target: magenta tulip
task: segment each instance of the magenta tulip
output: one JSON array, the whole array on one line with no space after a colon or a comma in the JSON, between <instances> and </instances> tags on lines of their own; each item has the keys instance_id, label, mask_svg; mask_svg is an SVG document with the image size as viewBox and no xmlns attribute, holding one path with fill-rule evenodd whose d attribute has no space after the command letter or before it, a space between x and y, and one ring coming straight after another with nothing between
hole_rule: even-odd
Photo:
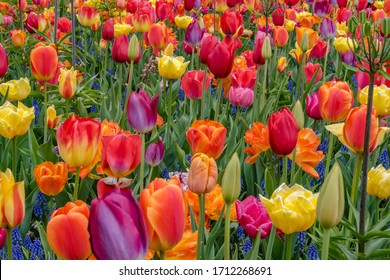
<instances>
[{"instance_id":1,"label":"magenta tulip","mask_svg":"<svg viewBox=\"0 0 390 280\"><path fill-rule=\"evenodd\" d=\"M154 167L155 166L159 165L163 159L165 152L164 145L162 141L160 140L156 143L151 143L146 150L145 155L145 160L147 164Z\"/></svg>"},{"instance_id":2,"label":"magenta tulip","mask_svg":"<svg viewBox=\"0 0 390 280\"><path fill-rule=\"evenodd\" d=\"M0 43L0 78L2 78L6 73L8 69L8 58L6 53L2 45Z\"/></svg>"},{"instance_id":3,"label":"magenta tulip","mask_svg":"<svg viewBox=\"0 0 390 280\"><path fill-rule=\"evenodd\" d=\"M193 47L195 46L199 46L203 37L205 31L204 27L203 30L200 26L198 21L196 20L195 20L187 27L185 35L185 42L191 46Z\"/></svg>"},{"instance_id":4,"label":"magenta tulip","mask_svg":"<svg viewBox=\"0 0 390 280\"><path fill-rule=\"evenodd\" d=\"M244 108L251 106L254 100L254 91L250 88L244 88L240 87L236 88L231 87L229 91L229 100L231 104L241 107L246 107Z\"/></svg>"},{"instance_id":5,"label":"magenta tulip","mask_svg":"<svg viewBox=\"0 0 390 280\"><path fill-rule=\"evenodd\" d=\"M143 90L139 92L133 92L130 96L127 108L127 114L129 123L134 130L140 133L146 133L151 131L154 127L156 123L157 117L158 102L159 98L159 93L152 99L150 95Z\"/></svg>"},{"instance_id":6,"label":"magenta tulip","mask_svg":"<svg viewBox=\"0 0 390 280\"><path fill-rule=\"evenodd\" d=\"M1 250L4 246L6 242L6 240L7 230L3 228L0 228L0 248Z\"/></svg>"},{"instance_id":7,"label":"magenta tulip","mask_svg":"<svg viewBox=\"0 0 390 280\"><path fill-rule=\"evenodd\" d=\"M311 95L307 95L306 98L306 114L311 118L317 120L322 120L322 116L321 116L318 98L318 93L316 92Z\"/></svg>"}]
</instances>

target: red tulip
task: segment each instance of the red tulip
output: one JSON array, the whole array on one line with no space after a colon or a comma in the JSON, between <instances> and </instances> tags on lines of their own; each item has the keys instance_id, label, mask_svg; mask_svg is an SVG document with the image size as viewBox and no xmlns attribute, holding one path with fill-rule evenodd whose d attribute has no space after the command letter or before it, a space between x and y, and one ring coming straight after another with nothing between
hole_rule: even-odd
<instances>
[{"instance_id":1,"label":"red tulip","mask_svg":"<svg viewBox=\"0 0 390 280\"><path fill-rule=\"evenodd\" d=\"M280 155L285 156L291 153L294 149L296 145L298 136L298 128L297 123L292 113L288 108L284 108L276 113L272 113L270 117L268 122L269 134L269 139L271 148L276 154Z\"/></svg>"},{"instance_id":2,"label":"red tulip","mask_svg":"<svg viewBox=\"0 0 390 280\"><path fill-rule=\"evenodd\" d=\"M112 58L115 62L120 63L130 62L130 60L128 56L128 51L129 41L128 37L124 34L121 34L115 38L114 43L112 49Z\"/></svg>"},{"instance_id":3,"label":"red tulip","mask_svg":"<svg viewBox=\"0 0 390 280\"><path fill-rule=\"evenodd\" d=\"M337 11L337 21L340 22L338 23L347 22L350 17L351 17L352 13L352 11L348 8L342 8Z\"/></svg>"},{"instance_id":4,"label":"red tulip","mask_svg":"<svg viewBox=\"0 0 390 280\"><path fill-rule=\"evenodd\" d=\"M0 43L0 78L2 78L6 73L8 69L8 58L6 53L2 45Z\"/></svg>"},{"instance_id":5,"label":"red tulip","mask_svg":"<svg viewBox=\"0 0 390 280\"><path fill-rule=\"evenodd\" d=\"M31 52L30 57L30 65L32 73L38 81L48 81L52 79L56 75L57 71L58 61L58 56L55 47L50 46L46 46L41 42L37 43Z\"/></svg>"},{"instance_id":6,"label":"red tulip","mask_svg":"<svg viewBox=\"0 0 390 280\"><path fill-rule=\"evenodd\" d=\"M199 53L201 63L206 64L207 64L208 55L210 54L211 50L213 50L216 46L218 43L218 39L214 36L210 35L206 36L206 34L203 38L202 42L201 40L201 44L200 55Z\"/></svg>"},{"instance_id":7,"label":"red tulip","mask_svg":"<svg viewBox=\"0 0 390 280\"><path fill-rule=\"evenodd\" d=\"M337 5L338 3L339 8L345 8L347 6L348 2L348 0L337 0Z\"/></svg>"},{"instance_id":8,"label":"red tulip","mask_svg":"<svg viewBox=\"0 0 390 280\"><path fill-rule=\"evenodd\" d=\"M299 1L300 0L286 0L284 1L287 6L291 7L296 5Z\"/></svg>"},{"instance_id":9,"label":"red tulip","mask_svg":"<svg viewBox=\"0 0 390 280\"><path fill-rule=\"evenodd\" d=\"M133 92L130 96L127 106L127 113L128 121L132 128L136 131L140 133L146 133L151 131L155 126L157 118L157 111L158 107L159 93L152 99L150 95L143 90L142 90L138 92Z\"/></svg>"},{"instance_id":10,"label":"red tulip","mask_svg":"<svg viewBox=\"0 0 390 280\"><path fill-rule=\"evenodd\" d=\"M38 15L34 13L28 13L27 16L26 20L25 25L26 28L29 33L35 33L35 30L38 30L39 26L38 19Z\"/></svg>"},{"instance_id":11,"label":"red tulip","mask_svg":"<svg viewBox=\"0 0 390 280\"><path fill-rule=\"evenodd\" d=\"M200 70L192 70L185 73L182 78L181 83L182 88L186 97L196 100L201 98L202 97L203 89L203 83L205 72ZM207 91L211 81L211 79L207 74L206 77L206 81L204 90Z\"/></svg>"},{"instance_id":12,"label":"red tulip","mask_svg":"<svg viewBox=\"0 0 390 280\"><path fill-rule=\"evenodd\" d=\"M316 83L321 80L322 76L322 72L321 65L317 63L315 64L313 64L310 62L305 65L304 70L306 78L306 83L309 84L312 80L316 72L317 72L316 76L314 79L314 83Z\"/></svg>"},{"instance_id":13,"label":"red tulip","mask_svg":"<svg viewBox=\"0 0 390 280\"><path fill-rule=\"evenodd\" d=\"M58 18L58 28L61 32L66 33L70 32L72 27L72 23L69 19L65 17L60 17L62 18Z\"/></svg>"},{"instance_id":14,"label":"red tulip","mask_svg":"<svg viewBox=\"0 0 390 280\"><path fill-rule=\"evenodd\" d=\"M231 72L233 66L235 49L234 45L227 46L224 42L218 42L214 49L210 50L210 52L207 58L207 65L210 71L214 76L215 78L219 79L223 79L229 76Z\"/></svg>"},{"instance_id":15,"label":"red tulip","mask_svg":"<svg viewBox=\"0 0 390 280\"><path fill-rule=\"evenodd\" d=\"M111 18L104 23L102 30L102 37L104 40L111 41L114 37L114 22Z\"/></svg>"},{"instance_id":16,"label":"red tulip","mask_svg":"<svg viewBox=\"0 0 390 280\"><path fill-rule=\"evenodd\" d=\"M261 32L258 32L256 38L256 40L254 46L253 53L252 57L255 64L262 65L265 63L265 60L262 55L262 48L264 41L265 37L265 33Z\"/></svg>"},{"instance_id":17,"label":"red tulip","mask_svg":"<svg viewBox=\"0 0 390 280\"><path fill-rule=\"evenodd\" d=\"M325 57L328 47L328 46L327 42L324 42L320 37L317 42L314 46L312 50L310 52L310 56L311 58L315 58L319 59Z\"/></svg>"},{"instance_id":18,"label":"red tulip","mask_svg":"<svg viewBox=\"0 0 390 280\"><path fill-rule=\"evenodd\" d=\"M357 7L356 7L358 11L364 10L367 6L368 4L368 0L358 0Z\"/></svg>"},{"instance_id":19,"label":"red tulip","mask_svg":"<svg viewBox=\"0 0 390 280\"><path fill-rule=\"evenodd\" d=\"M272 19L275 26L283 26L284 24L284 19L285 15L284 14L284 10L282 8L279 8L275 9L272 15Z\"/></svg>"},{"instance_id":20,"label":"red tulip","mask_svg":"<svg viewBox=\"0 0 390 280\"><path fill-rule=\"evenodd\" d=\"M243 19L242 15L238 12L224 12L222 15L220 24L222 32L227 36L230 36L239 37L242 33L244 29L243 23Z\"/></svg>"},{"instance_id":21,"label":"red tulip","mask_svg":"<svg viewBox=\"0 0 390 280\"><path fill-rule=\"evenodd\" d=\"M256 83L256 70L254 69L249 68L245 70L240 68L238 69L232 73L231 78L231 83L233 87L237 88L239 87L253 89Z\"/></svg>"}]
</instances>

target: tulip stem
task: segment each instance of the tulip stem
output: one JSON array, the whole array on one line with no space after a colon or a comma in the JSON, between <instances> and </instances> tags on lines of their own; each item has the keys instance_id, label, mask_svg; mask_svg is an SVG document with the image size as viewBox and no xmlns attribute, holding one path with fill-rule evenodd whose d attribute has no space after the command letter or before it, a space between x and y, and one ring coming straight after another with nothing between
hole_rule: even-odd
<instances>
[{"instance_id":1,"label":"tulip stem","mask_svg":"<svg viewBox=\"0 0 390 280\"><path fill-rule=\"evenodd\" d=\"M69 98L65 99L65 107L66 105L65 110L65 117L67 120L69 113L69 99L67 99Z\"/></svg>"},{"instance_id":2,"label":"tulip stem","mask_svg":"<svg viewBox=\"0 0 390 280\"><path fill-rule=\"evenodd\" d=\"M141 193L144 187L144 174L145 156L145 133L141 133L142 145L141 155L140 172L140 193Z\"/></svg>"},{"instance_id":3,"label":"tulip stem","mask_svg":"<svg viewBox=\"0 0 390 280\"><path fill-rule=\"evenodd\" d=\"M291 176L290 179L290 184L294 184L295 182L295 166L296 152L296 148L295 148L292 155L291 169L290 176Z\"/></svg>"},{"instance_id":4,"label":"tulip stem","mask_svg":"<svg viewBox=\"0 0 390 280\"><path fill-rule=\"evenodd\" d=\"M160 251L159 256L160 254L160 260L164 260L165 258L165 251Z\"/></svg>"},{"instance_id":5,"label":"tulip stem","mask_svg":"<svg viewBox=\"0 0 390 280\"><path fill-rule=\"evenodd\" d=\"M148 183L151 182L152 175L154 167L152 166L150 166L150 169L148 179L146 182L146 185L150 184Z\"/></svg>"},{"instance_id":6,"label":"tulip stem","mask_svg":"<svg viewBox=\"0 0 390 280\"><path fill-rule=\"evenodd\" d=\"M74 201L77 201L78 197L79 182L80 172L80 167L76 167L75 185L74 190L74 196L73 194Z\"/></svg>"},{"instance_id":7,"label":"tulip stem","mask_svg":"<svg viewBox=\"0 0 390 280\"><path fill-rule=\"evenodd\" d=\"M240 117L241 109L240 105L239 107L238 105L236 108L236 114L234 124L234 126L238 128L239 130L240 126L238 126L238 121Z\"/></svg>"},{"instance_id":8,"label":"tulip stem","mask_svg":"<svg viewBox=\"0 0 390 280\"><path fill-rule=\"evenodd\" d=\"M215 113L214 117L214 121L217 121L218 117L219 109L222 97L221 94L222 96L223 79L218 79L217 97L217 101Z\"/></svg>"},{"instance_id":9,"label":"tulip stem","mask_svg":"<svg viewBox=\"0 0 390 280\"><path fill-rule=\"evenodd\" d=\"M13 148L13 156L12 165L12 169L13 175L14 173L16 177L17 171L17 143L17 139L15 136L12 140Z\"/></svg>"},{"instance_id":10,"label":"tulip stem","mask_svg":"<svg viewBox=\"0 0 390 280\"><path fill-rule=\"evenodd\" d=\"M377 224L379 220L379 216L380 212L379 209L381 199L380 201L380 199L376 197L375 199L376 211L375 220L375 224Z\"/></svg>"},{"instance_id":11,"label":"tulip stem","mask_svg":"<svg viewBox=\"0 0 390 280\"><path fill-rule=\"evenodd\" d=\"M276 227L273 225L272 224L271 232L269 236L269 238L268 242L265 256L265 260L271 260L271 256L272 254L273 248L276 232Z\"/></svg>"},{"instance_id":12,"label":"tulip stem","mask_svg":"<svg viewBox=\"0 0 390 280\"><path fill-rule=\"evenodd\" d=\"M327 50L325 54L323 69L323 73L322 82L326 82L325 81L327 66L328 54L329 44L330 40L328 38L327 43Z\"/></svg>"},{"instance_id":13,"label":"tulip stem","mask_svg":"<svg viewBox=\"0 0 390 280\"><path fill-rule=\"evenodd\" d=\"M170 145L170 133L169 129L172 124L171 104L172 102L172 80L169 80L168 97L168 104L166 105L168 121L167 122L165 125L165 136L164 136L166 140L166 147L169 147ZM165 79L163 79L164 87L165 89Z\"/></svg>"},{"instance_id":14,"label":"tulip stem","mask_svg":"<svg viewBox=\"0 0 390 280\"><path fill-rule=\"evenodd\" d=\"M72 66L75 67L76 63L76 38L75 31L76 33L75 13L74 4L74 0L71 0L71 13L72 31L72 35L71 33L72 41Z\"/></svg>"},{"instance_id":15,"label":"tulip stem","mask_svg":"<svg viewBox=\"0 0 390 280\"><path fill-rule=\"evenodd\" d=\"M328 228L324 228L323 235L323 239L321 255L321 260L328 260L329 249L330 241L330 229Z\"/></svg>"},{"instance_id":16,"label":"tulip stem","mask_svg":"<svg viewBox=\"0 0 390 280\"><path fill-rule=\"evenodd\" d=\"M224 258L225 260L229 260L230 258L230 226L231 208L231 204L226 204L226 214L225 219L224 238Z\"/></svg>"},{"instance_id":17,"label":"tulip stem","mask_svg":"<svg viewBox=\"0 0 390 280\"><path fill-rule=\"evenodd\" d=\"M48 100L47 91L47 84L48 83L44 82L44 114L44 136L43 143L46 143L47 139L47 130L48 132L47 123L47 104Z\"/></svg>"},{"instance_id":18,"label":"tulip stem","mask_svg":"<svg viewBox=\"0 0 390 280\"><path fill-rule=\"evenodd\" d=\"M191 69L194 70L194 55L195 57L194 52L194 48L195 47L191 46L192 50L191 61Z\"/></svg>"},{"instance_id":19,"label":"tulip stem","mask_svg":"<svg viewBox=\"0 0 390 280\"><path fill-rule=\"evenodd\" d=\"M282 158L283 164L283 168L282 179L281 183L286 183L287 185L287 177L288 169L287 171L288 167L288 158L287 156L283 156Z\"/></svg>"},{"instance_id":20,"label":"tulip stem","mask_svg":"<svg viewBox=\"0 0 390 280\"><path fill-rule=\"evenodd\" d=\"M263 67L263 76L262 87L262 91L260 95L260 112L258 112L260 115L265 105L266 96L267 86L268 81L267 81L268 63L268 59L265 59L265 63Z\"/></svg>"},{"instance_id":21,"label":"tulip stem","mask_svg":"<svg viewBox=\"0 0 390 280\"><path fill-rule=\"evenodd\" d=\"M330 132L329 139L327 155L326 166L325 173L325 177L328 174L330 166L330 164L333 152L334 142L334 135L331 133Z\"/></svg>"},{"instance_id":22,"label":"tulip stem","mask_svg":"<svg viewBox=\"0 0 390 280\"><path fill-rule=\"evenodd\" d=\"M11 260L13 259L12 252L12 229L9 228L8 230L7 228L6 239L8 254L8 259Z\"/></svg>"},{"instance_id":23,"label":"tulip stem","mask_svg":"<svg viewBox=\"0 0 390 280\"><path fill-rule=\"evenodd\" d=\"M357 154L355 160L355 164L354 168L353 179L351 187L351 196L352 206L356 208L358 189L358 184L360 176L360 174L362 166L362 161L363 159L361 155L359 154ZM350 209L348 219L349 222L352 223L354 218L352 209Z\"/></svg>"},{"instance_id":24,"label":"tulip stem","mask_svg":"<svg viewBox=\"0 0 390 280\"><path fill-rule=\"evenodd\" d=\"M285 260L290 260L292 259L293 243L293 234L286 234L285 236L286 238L285 243L286 243L284 255L285 255Z\"/></svg>"},{"instance_id":25,"label":"tulip stem","mask_svg":"<svg viewBox=\"0 0 390 280\"><path fill-rule=\"evenodd\" d=\"M204 260L204 230L205 210L205 196L204 194L200 194L198 195L199 199L199 214L198 231L197 250L196 252L197 260Z\"/></svg>"},{"instance_id":26,"label":"tulip stem","mask_svg":"<svg viewBox=\"0 0 390 280\"><path fill-rule=\"evenodd\" d=\"M131 60L129 70L128 83L126 97L125 107L124 108L124 112L127 112L128 101L131 93L132 83L132 77L134 64L134 60Z\"/></svg>"},{"instance_id":27,"label":"tulip stem","mask_svg":"<svg viewBox=\"0 0 390 280\"><path fill-rule=\"evenodd\" d=\"M205 97L206 93L205 92L207 77L207 70L205 70L204 73L202 88L201 106L201 120L205 119L204 118L205 112Z\"/></svg>"}]
</instances>

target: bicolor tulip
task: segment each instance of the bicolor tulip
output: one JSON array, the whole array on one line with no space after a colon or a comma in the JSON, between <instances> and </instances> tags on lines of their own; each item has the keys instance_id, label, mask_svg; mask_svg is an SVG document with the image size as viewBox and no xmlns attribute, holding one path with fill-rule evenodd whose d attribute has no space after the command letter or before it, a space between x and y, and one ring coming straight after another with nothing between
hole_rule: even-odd
<instances>
[{"instance_id":1,"label":"bicolor tulip","mask_svg":"<svg viewBox=\"0 0 390 280\"><path fill-rule=\"evenodd\" d=\"M6 53L1 43L0 46L0 78L2 78L6 73L8 69L8 58Z\"/></svg>"},{"instance_id":2,"label":"bicolor tulip","mask_svg":"<svg viewBox=\"0 0 390 280\"><path fill-rule=\"evenodd\" d=\"M62 117L62 115L57 116L56 110L53 104L47 108L47 124L46 122L47 127L52 129L55 128L61 119Z\"/></svg>"},{"instance_id":3,"label":"bicolor tulip","mask_svg":"<svg viewBox=\"0 0 390 280\"><path fill-rule=\"evenodd\" d=\"M378 115L382 116L390 114L390 88L383 84L379 86L374 85L373 100L373 105L378 114ZM368 100L368 91L369 87L367 86L360 90L360 91L358 95L358 99L360 104L367 104Z\"/></svg>"},{"instance_id":4,"label":"bicolor tulip","mask_svg":"<svg viewBox=\"0 0 390 280\"><path fill-rule=\"evenodd\" d=\"M133 195L131 191L126 192L118 190L114 190L99 198L93 199L91 203L90 224L89 228L91 239L92 250L97 259L104 260L141 260L145 258L148 246L148 237L145 222L140 205Z\"/></svg>"},{"instance_id":5,"label":"bicolor tulip","mask_svg":"<svg viewBox=\"0 0 390 280\"><path fill-rule=\"evenodd\" d=\"M58 63L58 56L55 47L51 46L47 46L40 42L41 43L37 43L31 52L30 57L30 65L32 73L37 80L45 82L50 80L56 75Z\"/></svg>"},{"instance_id":6,"label":"bicolor tulip","mask_svg":"<svg viewBox=\"0 0 390 280\"><path fill-rule=\"evenodd\" d=\"M297 184L291 187L289 187L284 183L276 189L271 196L269 200L261 195L259 196L266 209L274 226L281 230L286 234L291 234L291 233L304 231L310 228L314 223L316 216L316 209L318 194L314 194L310 191Z\"/></svg>"},{"instance_id":7,"label":"bicolor tulip","mask_svg":"<svg viewBox=\"0 0 390 280\"><path fill-rule=\"evenodd\" d=\"M276 113L272 113L270 117L268 122L269 136L269 140L272 151L281 156L285 156L289 154L293 151L295 147L297 142L298 132L298 128L297 123L292 113L288 108L284 108Z\"/></svg>"},{"instance_id":8,"label":"bicolor tulip","mask_svg":"<svg viewBox=\"0 0 390 280\"><path fill-rule=\"evenodd\" d=\"M261 32L257 32L257 33L254 46L253 53L252 57L255 64L262 65L265 63L265 60L262 55L262 49L265 38L265 33Z\"/></svg>"},{"instance_id":9,"label":"bicolor tulip","mask_svg":"<svg viewBox=\"0 0 390 280\"><path fill-rule=\"evenodd\" d=\"M183 90L186 97L191 99L196 100L201 98L203 93L203 83L205 72L200 70L191 70L186 72L183 76L181 80L181 86ZM206 92L207 91L211 81L211 79L207 74L206 77L206 81L204 87L204 91Z\"/></svg>"},{"instance_id":10,"label":"bicolor tulip","mask_svg":"<svg viewBox=\"0 0 390 280\"><path fill-rule=\"evenodd\" d=\"M76 73L72 66L71 70L60 68L61 73L58 79L59 81L59 85L58 89L61 96L66 99L71 99L74 95L77 89L77 86Z\"/></svg>"},{"instance_id":11,"label":"bicolor tulip","mask_svg":"<svg viewBox=\"0 0 390 280\"><path fill-rule=\"evenodd\" d=\"M140 133L146 133L151 131L155 126L157 118L157 111L158 107L159 93L152 99L150 95L143 90L138 91L140 92L135 92L131 93L127 106L127 115L128 121L132 128L136 131Z\"/></svg>"},{"instance_id":12,"label":"bicolor tulip","mask_svg":"<svg viewBox=\"0 0 390 280\"><path fill-rule=\"evenodd\" d=\"M4 172L0 172L0 228L14 228L20 224L23 221L25 213L25 193L24 182L15 182L12 170L8 169Z\"/></svg>"},{"instance_id":13,"label":"bicolor tulip","mask_svg":"<svg viewBox=\"0 0 390 280\"><path fill-rule=\"evenodd\" d=\"M8 139L12 139L16 137L24 135L29 129L31 123L34 118L34 108L29 108L25 106L19 102L17 107L8 101L3 104L5 105L0 106L0 135Z\"/></svg>"},{"instance_id":14,"label":"bicolor tulip","mask_svg":"<svg viewBox=\"0 0 390 280\"><path fill-rule=\"evenodd\" d=\"M21 78L18 80L11 80L7 82L0 84L0 92L4 97L7 93L7 99L11 102L16 101L20 101L24 99L30 94L31 90L30 84L28 78Z\"/></svg>"},{"instance_id":15,"label":"bicolor tulip","mask_svg":"<svg viewBox=\"0 0 390 280\"><path fill-rule=\"evenodd\" d=\"M191 165L188 174L188 182L187 180L188 188L193 192L199 194L208 193L213 190L216 184L218 177L218 168L216 163L214 159L210 157L203 153L196 153L191 160Z\"/></svg>"},{"instance_id":16,"label":"bicolor tulip","mask_svg":"<svg viewBox=\"0 0 390 280\"><path fill-rule=\"evenodd\" d=\"M12 42L15 47L19 47L24 46L26 40L26 36L27 36L25 31L21 30L12 30L11 32L11 36Z\"/></svg>"},{"instance_id":17,"label":"bicolor tulip","mask_svg":"<svg viewBox=\"0 0 390 280\"><path fill-rule=\"evenodd\" d=\"M77 16L77 18L79 22L82 26L88 27L92 26L95 22L99 20L99 16L98 11L97 9L90 6L84 5L79 9Z\"/></svg>"},{"instance_id":18,"label":"bicolor tulip","mask_svg":"<svg viewBox=\"0 0 390 280\"><path fill-rule=\"evenodd\" d=\"M154 167L159 165L163 159L164 157L165 152L164 143L160 139L156 142L158 143L150 143L145 152L145 162L149 165Z\"/></svg>"},{"instance_id":19,"label":"bicolor tulip","mask_svg":"<svg viewBox=\"0 0 390 280\"><path fill-rule=\"evenodd\" d=\"M103 25L102 32L102 38L107 41L111 41L114 37L114 21L112 19L108 19Z\"/></svg>"},{"instance_id":20,"label":"bicolor tulip","mask_svg":"<svg viewBox=\"0 0 390 280\"><path fill-rule=\"evenodd\" d=\"M129 40L127 36L123 34L118 36L117 36L114 41L112 49L112 58L115 62L120 63L130 62L128 55Z\"/></svg>"},{"instance_id":21,"label":"bicolor tulip","mask_svg":"<svg viewBox=\"0 0 390 280\"><path fill-rule=\"evenodd\" d=\"M162 23L158 23L152 24L152 25L147 33L147 38L149 43L152 47L157 49L160 50L164 49L167 45L167 29L166 25L161 22Z\"/></svg>"},{"instance_id":22,"label":"bicolor tulip","mask_svg":"<svg viewBox=\"0 0 390 280\"><path fill-rule=\"evenodd\" d=\"M192 232L193 231L189 229L184 232L183 237L179 243L173 248L172 249L165 252L165 260L196 260L196 253L197 245L198 231Z\"/></svg>"},{"instance_id":23,"label":"bicolor tulip","mask_svg":"<svg viewBox=\"0 0 390 280\"><path fill-rule=\"evenodd\" d=\"M25 26L27 31L32 34L33 33L35 33L35 30L38 30L39 26L38 20L39 18L37 14L35 13L28 13L25 22Z\"/></svg>"},{"instance_id":24,"label":"bicolor tulip","mask_svg":"<svg viewBox=\"0 0 390 280\"><path fill-rule=\"evenodd\" d=\"M158 178L149 183L148 187L141 192L140 199L141 208L145 218L148 237L149 237L149 248L158 251L166 251L172 249L182 239L185 228L185 220L187 216L183 191L180 187L180 180L176 177L174 177L168 181Z\"/></svg>"},{"instance_id":25,"label":"bicolor tulip","mask_svg":"<svg viewBox=\"0 0 390 280\"><path fill-rule=\"evenodd\" d=\"M336 34L336 25L333 19L327 17L322 20L320 27L320 33L323 38L327 40L334 38Z\"/></svg>"},{"instance_id":26,"label":"bicolor tulip","mask_svg":"<svg viewBox=\"0 0 390 280\"><path fill-rule=\"evenodd\" d=\"M287 66L287 58L283 56L278 59L277 69L279 73L282 73L286 70Z\"/></svg>"},{"instance_id":27,"label":"bicolor tulip","mask_svg":"<svg viewBox=\"0 0 390 280\"><path fill-rule=\"evenodd\" d=\"M125 177L136 169L139 164L141 160L141 145L142 141L140 135L131 135L124 133L120 132L116 134L111 136L103 136L102 139L103 144L101 164L102 169L105 174L111 177L120 178Z\"/></svg>"},{"instance_id":28,"label":"bicolor tulip","mask_svg":"<svg viewBox=\"0 0 390 280\"><path fill-rule=\"evenodd\" d=\"M367 193L371 195L379 198L384 199L388 198L390 195L390 169L388 170L387 170L381 165L371 169L368 173L367 189Z\"/></svg>"},{"instance_id":29,"label":"bicolor tulip","mask_svg":"<svg viewBox=\"0 0 390 280\"><path fill-rule=\"evenodd\" d=\"M296 37L297 43L300 47L301 46L304 35L306 33L308 37L308 50L311 50L317 42L318 40L318 32L313 30L314 29L303 27L296 27Z\"/></svg>"},{"instance_id":30,"label":"bicolor tulip","mask_svg":"<svg viewBox=\"0 0 390 280\"><path fill-rule=\"evenodd\" d=\"M59 208L52 213L47 226L47 239L50 246L58 257L68 260L86 260L91 254L90 235L88 231L88 228L90 212L88 205L84 202L80 200L73 202L67 202L65 206Z\"/></svg>"},{"instance_id":31,"label":"bicolor tulip","mask_svg":"<svg viewBox=\"0 0 390 280\"><path fill-rule=\"evenodd\" d=\"M317 120L322 120L322 118L319 105L318 97L318 93L316 92L311 95L307 95L306 98L306 114L311 118Z\"/></svg>"},{"instance_id":32,"label":"bicolor tulip","mask_svg":"<svg viewBox=\"0 0 390 280\"><path fill-rule=\"evenodd\" d=\"M58 147L60 155L65 162L71 166L78 167L90 165L97 151L100 139L101 130L100 123L90 118L80 118L75 115L74 114L58 127L57 134Z\"/></svg>"},{"instance_id":33,"label":"bicolor tulip","mask_svg":"<svg viewBox=\"0 0 390 280\"><path fill-rule=\"evenodd\" d=\"M353 105L354 100L352 91L350 90L349 86L346 82L342 82L330 81L331 82L326 82L319 88L318 93L318 97L320 112L323 119L327 121L334 122L340 122L344 120L347 116L349 112Z\"/></svg>"},{"instance_id":34,"label":"bicolor tulip","mask_svg":"<svg viewBox=\"0 0 390 280\"><path fill-rule=\"evenodd\" d=\"M249 88L244 88L240 87L234 88L236 87L230 87L230 89L228 95L229 100L231 104L241 107L246 108L252 105L254 100L254 93L253 89Z\"/></svg>"},{"instance_id":35,"label":"bicolor tulip","mask_svg":"<svg viewBox=\"0 0 390 280\"><path fill-rule=\"evenodd\" d=\"M313 80L314 83L316 83L320 81L322 77L322 69L320 64L316 63L314 64L310 62L309 62L305 65L304 69L306 80L306 84L308 84ZM317 75L314 77L315 73Z\"/></svg>"},{"instance_id":36,"label":"bicolor tulip","mask_svg":"<svg viewBox=\"0 0 390 280\"><path fill-rule=\"evenodd\" d=\"M135 12L133 15L132 19L132 23L136 31L139 32L144 33L149 31L151 27L153 22L152 21L151 15L148 13Z\"/></svg>"},{"instance_id":37,"label":"bicolor tulip","mask_svg":"<svg viewBox=\"0 0 390 280\"><path fill-rule=\"evenodd\" d=\"M244 229L248 236L255 239L260 230L261 236L260 234L261 239L265 239L270 233L272 227L272 223L270 219L266 209L262 202L257 198L251 195L240 201L238 199L235 203L237 214L237 218L239 223Z\"/></svg>"},{"instance_id":38,"label":"bicolor tulip","mask_svg":"<svg viewBox=\"0 0 390 280\"><path fill-rule=\"evenodd\" d=\"M43 163L38 165L34 169L34 177L38 187L41 192L49 196L53 196L59 194L64 188L68 178L68 166L63 162L59 162L55 164L49 161Z\"/></svg>"},{"instance_id":39,"label":"bicolor tulip","mask_svg":"<svg viewBox=\"0 0 390 280\"><path fill-rule=\"evenodd\" d=\"M186 137L192 150L193 154L200 153L204 153L211 157L215 159L219 158L223 151L227 132L226 128L221 124L215 121L207 120L197 120L192 123L190 128L186 131Z\"/></svg>"}]
</instances>

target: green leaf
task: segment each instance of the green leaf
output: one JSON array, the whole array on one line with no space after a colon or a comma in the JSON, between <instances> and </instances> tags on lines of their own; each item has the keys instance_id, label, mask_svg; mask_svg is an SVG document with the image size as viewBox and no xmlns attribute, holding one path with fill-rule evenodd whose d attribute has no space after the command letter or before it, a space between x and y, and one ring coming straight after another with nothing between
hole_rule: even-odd
<instances>
[{"instance_id":1,"label":"green leaf","mask_svg":"<svg viewBox=\"0 0 390 280\"><path fill-rule=\"evenodd\" d=\"M33 210L37 197L39 193L38 188L35 187L33 191L29 194L25 200L25 215L23 221L20 226L20 231L22 236L25 236L28 232L29 231L32 218Z\"/></svg>"},{"instance_id":2,"label":"green leaf","mask_svg":"<svg viewBox=\"0 0 390 280\"><path fill-rule=\"evenodd\" d=\"M42 160L45 161L50 161L54 163L58 162L58 158L53 149L52 139L50 138L48 142L45 143L40 145L37 150L37 153Z\"/></svg>"},{"instance_id":3,"label":"green leaf","mask_svg":"<svg viewBox=\"0 0 390 280\"><path fill-rule=\"evenodd\" d=\"M41 223L37 221L34 223L38 230L42 246L44 251L45 257L46 260L50 260L52 256L53 258L55 255L52 250L48 242L46 232Z\"/></svg>"}]
</instances>

